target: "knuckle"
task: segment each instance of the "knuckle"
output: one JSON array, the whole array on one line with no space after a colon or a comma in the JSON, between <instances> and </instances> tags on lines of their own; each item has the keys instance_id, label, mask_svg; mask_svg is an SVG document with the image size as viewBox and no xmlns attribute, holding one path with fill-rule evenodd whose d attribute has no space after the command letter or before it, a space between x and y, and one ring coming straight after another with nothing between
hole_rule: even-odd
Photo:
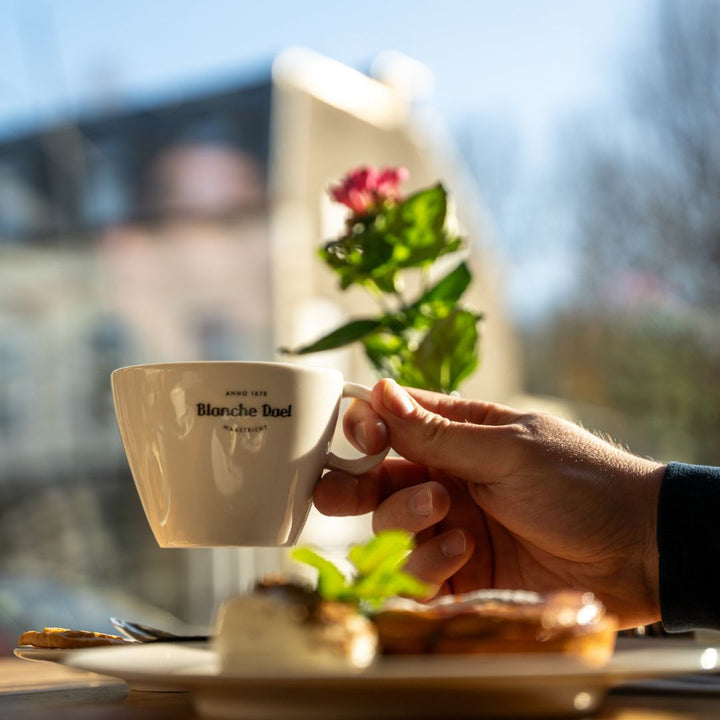
<instances>
[{"instance_id":1,"label":"knuckle","mask_svg":"<svg viewBox=\"0 0 720 720\"><path fill-rule=\"evenodd\" d=\"M548 433L548 428L547 415L539 412L533 412L522 416L518 421L512 425L508 426L517 442L523 445L529 445L534 444L546 437Z\"/></svg>"},{"instance_id":2,"label":"knuckle","mask_svg":"<svg viewBox=\"0 0 720 720\"><path fill-rule=\"evenodd\" d=\"M531 435L537 435L542 430L545 423L545 414L538 412L526 413L521 417L517 424L522 430Z\"/></svg>"},{"instance_id":3,"label":"knuckle","mask_svg":"<svg viewBox=\"0 0 720 720\"><path fill-rule=\"evenodd\" d=\"M425 446L431 446L440 444L445 442L449 434L449 430L452 424L450 420L440 415L433 413L427 412L422 415L419 426L421 441Z\"/></svg>"},{"instance_id":4,"label":"knuckle","mask_svg":"<svg viewBox=\"0 0 720 720\"><path fill-rule=\"evenodd\" d=\"M552 430L548 425L548 417L544 413L535 412L524 415L514 423L503 427L505 453L508 457L512 457L517 467L524 467L538 461L538 451L543 448L549 449L553 442L548 443L549 438L551 441Z\"/></svg>"}]
</instances>

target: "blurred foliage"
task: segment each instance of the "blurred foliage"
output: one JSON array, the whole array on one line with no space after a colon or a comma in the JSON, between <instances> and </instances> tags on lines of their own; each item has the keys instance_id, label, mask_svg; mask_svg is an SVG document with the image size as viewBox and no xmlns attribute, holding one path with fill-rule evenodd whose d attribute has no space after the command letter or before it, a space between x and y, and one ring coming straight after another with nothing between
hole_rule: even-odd
<instances>
[{"instance_id":1,"label":"blurred foliage","mask_svg":"<svg viewBox=\"0 0 720 720\"><path fill-rule=\"evenodd\" d=\"M545 325L528 332L525 338L527 355L533 357L528 369L529 392L565 397L572 402L578 419L590 429L608 434L637 453L666 461L671 460L720 465L720 408L718 384L720 361L719 322L703 331L690 319L655 311L619 313L585 309L564 312Z\"/></svg>"},{"instance_id":2,"label":"blurred foliage","mask_svg":"<svg viewBox=\"0 0 720 720\"><path fill-rule=\"evenodd\" d=\"M611 119L598 113L594 121L585 117L576 142L566 145L566 188L574 202L577 237L584 247L583 292L595 292L600 299L617 295L618 279L630 273L653 278L658 289L704 311L720 312L720 139L720 4L714 0L665 0L658 4L656 19L638 50L628 61L620 107Z\"/></svg>"},{"instance_id":3,"label":"blurred foliage","mask_svg":"<svg viewBox=\"0 0 720 720\"><path fill-rule=\"evenodd\" d=\"M565 199L572 203L573 233L581 250L577 294L561 313L527 332L526 341L530 391L567 398L585 425L607 432L637 452L665 460L674 459L706 464L720 464L720 132L720 4L711 0L663 0L657 3L655 21L626 65L620 113L583 119L574 134L566 133L562 148Z\"/></svg>"},{"instance_id":4,"label":"blurred foliage","mask_svg":"<svg viewBox=\"0 0 720 720\"><path fill-rule=\"evenodd\" d=\"M403 570L409 554L415 546L414 535L402 530L385 530L377 533L364 544L354 545L348 550L347 559L352 568L352 573L349 577L334 563L310 547L299 547L292 551L291 559L312 566L317 572L317 591L324 600L345 602L357 605L361 611L373 611L380 607L385 600L398 597L426 597L429 591L428 586Z\"/></svg>"}]
</instances>

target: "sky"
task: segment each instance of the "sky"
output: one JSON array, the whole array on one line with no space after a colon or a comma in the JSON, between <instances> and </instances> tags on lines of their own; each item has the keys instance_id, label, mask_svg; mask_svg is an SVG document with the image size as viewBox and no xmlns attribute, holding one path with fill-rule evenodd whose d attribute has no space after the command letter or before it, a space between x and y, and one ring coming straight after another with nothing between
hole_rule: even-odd
<instances>
[{"instance_id":1,"label":"sky","mask_svg":"<svg viewBox=\"0 0 720 720\"><path fill-rule=\"evenodd\" d=\"M546 163L553 134L566 116L606 104L615 96L621 64L649 21L653 0L366 0L349 4L324 0L131 0L106 4L92 0L0 0L0 138L32 125L80 113L109 96L134 101L181 94L192 88L265 72L274 56L288 46L301 45L364 70L381 51L398 50L421 62L432 72L434 89L428 100L453 128L477 121L510 127L523 155L537 164Z\"/></svg>"},{"instance_id":2,"label":"sky","mask_svg":"<svg viewBox=\"0 0 720 720\"><path fill-rule=\"evenodd\" d=\"M366 0L354 3L286 0L126 0L116 3L100 3L95 0L0 0L0 44L3 60L0 70L0 127L57 110L91 104L108 82L123 96L146 96L219 77L248 73L268 65L273 56L287 46L303 45L355 66L365 66L382 50L399 50L424 63L436 77L432 103L450 120L476 113L493 112L521 125L525 137L539 136L558 115L610 92L618 58L647 16L648 0Z\"/></svg>"}]
</instances>

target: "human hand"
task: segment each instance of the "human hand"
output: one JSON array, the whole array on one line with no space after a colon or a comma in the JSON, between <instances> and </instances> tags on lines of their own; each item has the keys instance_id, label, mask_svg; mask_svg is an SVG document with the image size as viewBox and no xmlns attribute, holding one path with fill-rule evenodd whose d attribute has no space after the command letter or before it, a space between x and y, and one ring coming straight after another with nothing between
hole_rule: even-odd
<instances>
[{"instance_id":1,"label":"human hand","mask_svg":"<svg viewBox=\"0 0 720 720\"><path fill-rule=\"evenodd\" d=\"M314 502L320 513L339 516L373 512L373 530L400 528L416 534L416 546L405 567L437 592L461 593L481 588L506 588L545 591L567 588L593 591L619 619L622 628L659 620L656 533L657 502L664 466L633 455L567 421L549 415L523 413L504 406L416 390L405 391L392 381L383 379L374 387L370 404L352 403L344 417L345 434L366 452L378 452L389 441L400 456L386 459L378 468L357 479L336 471L326 474L315 487Z\"/></svg>"}]
</instances>

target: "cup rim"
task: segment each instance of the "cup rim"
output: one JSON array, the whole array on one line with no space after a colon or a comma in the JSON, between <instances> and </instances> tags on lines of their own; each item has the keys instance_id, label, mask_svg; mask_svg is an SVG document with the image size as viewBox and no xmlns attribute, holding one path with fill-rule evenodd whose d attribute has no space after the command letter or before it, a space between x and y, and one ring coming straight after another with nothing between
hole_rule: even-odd
<instances>
[{"instance_id":1,"label":"cup rim","mask_svg":"<svg viewBox=\"0 0 720 720\"><path fill-rule=\"evenodd\" d=\"M223 366L232 367L253 366L261 368L273 368L289 370L294 372L317 373L317 372L335 374L343 377L342 371L334 368L287 362L243 360L195 360L191 361L175 361L139 363L122 366L112 370L111 375L121 374L126 371L147 369L158 370L176 370L184 367L189 369L194 368L202 368Z\"/></svg>"}]
</instances>

